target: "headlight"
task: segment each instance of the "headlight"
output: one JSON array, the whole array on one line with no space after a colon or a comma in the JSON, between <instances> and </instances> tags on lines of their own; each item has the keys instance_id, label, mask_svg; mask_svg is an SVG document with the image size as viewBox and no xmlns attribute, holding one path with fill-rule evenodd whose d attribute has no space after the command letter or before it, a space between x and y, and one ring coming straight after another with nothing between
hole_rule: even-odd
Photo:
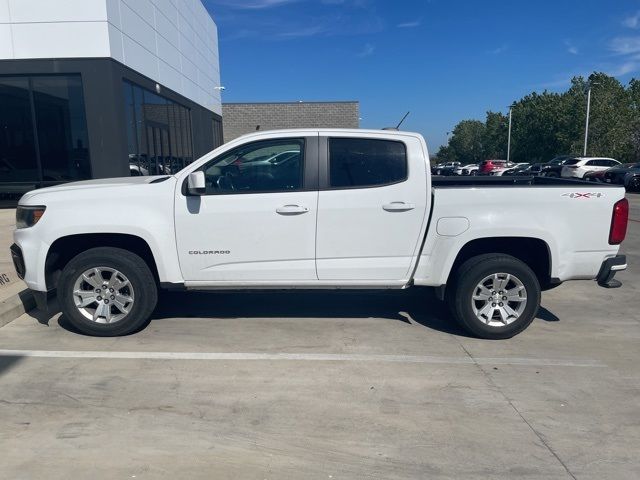
<instances>
[{"instance_id":1,"label":"headlight","mask_svg":"<svg viewBox=\"0 0 640 480\"><path fill-rule=\"evenodd\" d=\"M46 206L18 206L16 210L16 228L18 229L31 227L35 225L41 218L46 210Z\"/></svg>"}]
</instances>

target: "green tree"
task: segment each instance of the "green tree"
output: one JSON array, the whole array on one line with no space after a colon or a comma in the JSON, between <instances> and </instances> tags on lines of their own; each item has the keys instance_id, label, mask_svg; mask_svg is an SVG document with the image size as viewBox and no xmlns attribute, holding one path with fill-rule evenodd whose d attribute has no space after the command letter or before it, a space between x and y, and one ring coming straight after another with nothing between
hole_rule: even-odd
<instances>
[{"instance_id":1,"label":"green tree","mask_svg":"<svg viewBox=\"0 0 640 480\"><path fill-rule=\"evenodd\" d=\"M591 156L608 156L623 161L640 161L640 80L633 79L626 88L616 79L603 73L595 72L586 79L579 76L573 78L569 89L562 93L545 92L529 94L514 103L513 110L513 121L511 159L518 162L545 162L559 154L581 155L584 147L587 98L589 87L592 91L589 137L587 154ZM465 163L476 162L490 158L506 158L508 127L508 117L501 113L488 111L484 122L476 120L464 120L457 124L448 145L441 148L438 156L445 161L456 160Z\"/></svg>"},{"instance_id":2,"label":"green tree","mask_svg":"<svg viewBox=\"0 0 640 480\"><path fill-rule=\"evenodd\" d=\"M435 164L443 162L442 163L456 160L453 153L451 149L448 145L442 145L438 151L436 155L431 157L431 162Z\"/></svg>"},{"instance_id":3,"label":"green tree","mask_svg":"<svg viewBox=\"0 0 640 480\"><path fill-rule=\"evenodd\" d=\"M606 156L627 159L631 156L632 149L631 138L631 129L632 111L629 93L618 80L603 73L593 73L589 78L589 82L592 86L592 98L588 146L587 147L587 156Z\"/></svg>"},{"instance_id":4,"label":"green tree","mask_svg":"<svg viewBox=\"0 0 640 480\"><path fill-rule=\"evenodd\" d=\"M508 117L499 112L494 112L488 111L486 117L483 144L483 153L484 159L506 159L507 155L508 131Z\"/></svg>"},{"instance_id":5,"label":"green tree","mask_svg":"<svg viewBox=\"0 0 640 480\"><path fill-rule=\"evenodd\" d=\"M449 142L450 153L455 160L465 164L482 162L484 152L483 145L485 126L483 122L476 120L464 120L457 124L453 131L453 134Z\"/></svg>"},{"instance_id":6,"label":"green tree","mask_svg":"<svg viewBox=\"0 0 640 480\"><path fill-rule=\"evenodd\" d=\"M640 162L640 80L636 79L631 79L628 90L630 103L631 119L629 127L630 131L630 156L629 161Z\"/></svg>"},{"instance_id":7,"label":"green tree","mask_svg":"<svg viewBox=\"0 0 640 480\"><path fill-rule=\"evenodd\" d=\"M557 133L562 130L564 121L563 114L564 101L562 95L545 91L541 94L535 93L526 96L515 104L513 109L512 148L511 158L517 162L543 162L549 160L558 154L567 152L567 145Z\"/></svg>"}]
</instances>

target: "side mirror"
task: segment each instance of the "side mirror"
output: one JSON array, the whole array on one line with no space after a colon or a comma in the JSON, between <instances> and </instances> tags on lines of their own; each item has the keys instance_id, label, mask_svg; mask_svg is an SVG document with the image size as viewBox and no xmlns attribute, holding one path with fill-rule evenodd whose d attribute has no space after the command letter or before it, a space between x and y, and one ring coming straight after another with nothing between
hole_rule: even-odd
<instances>
[{"instance_id":1,"label":"side mirror","mask_svg":"<svg viewBox=\"0 0 640 480\"><path fill-rule=\"evenodd\" d=\"M196 171L189 174L187 182L188 192L191 195L197 196L202 195L206 192L205 175L203 171Z\"/></svg>"}]
</instances>

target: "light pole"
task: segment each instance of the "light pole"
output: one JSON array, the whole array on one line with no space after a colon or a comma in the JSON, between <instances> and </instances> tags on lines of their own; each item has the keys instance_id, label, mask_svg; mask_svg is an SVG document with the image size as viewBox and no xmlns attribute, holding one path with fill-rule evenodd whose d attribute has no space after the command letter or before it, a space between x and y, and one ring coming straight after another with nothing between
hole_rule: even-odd
<instances>
[{"instance_id":1,"label":"light pole","mask_svg":"<svg viewBox=\"0 0 640 480\"><path fill-rule=\"evenodd\" d=\"M509 112L508 131L508 135L507 156L507 162L511 161L510 160L511 135L512 129L512 113L514 105L515 104L513 104L509 106Z\"/></svg>"},{"instance_id":2,"label":"light pole","mask_svg":"<svg viewBox=\"0 0 640 480\"><path fill-rule=\"evenodd\" d=\"M583 157L587 156L588 137L589 131L590 116L591 98L592 87L599 84L595 82L591 83L590 81L587 96L587 108L586 115L585 136L583 153Z\"/></svg>"}]
</instances>

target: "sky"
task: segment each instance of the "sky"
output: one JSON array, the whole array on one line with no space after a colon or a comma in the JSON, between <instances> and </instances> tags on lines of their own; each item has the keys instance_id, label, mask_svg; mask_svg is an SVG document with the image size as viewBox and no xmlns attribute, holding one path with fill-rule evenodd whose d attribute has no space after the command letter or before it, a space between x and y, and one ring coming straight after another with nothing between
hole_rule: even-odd
<instances>
[{"instance_id":1,"label":"sky","mask_svg":"<svg viewBox=\"0 0 640 480\"><path fill-rule=\"evenodd\" d=\"M359 100L362 128L379 128L396 125L407 111L412 112L401 128L423 134L433 151L447 142L448 132L462 119L484 119L487 110L506 112L512 102L533 91L561 91L567 88L572 77L602 70L626 83L633 77L640 78L640 0L202 0L218 25L223 102L309 101Z\"/></svg>"}]
</instances>

